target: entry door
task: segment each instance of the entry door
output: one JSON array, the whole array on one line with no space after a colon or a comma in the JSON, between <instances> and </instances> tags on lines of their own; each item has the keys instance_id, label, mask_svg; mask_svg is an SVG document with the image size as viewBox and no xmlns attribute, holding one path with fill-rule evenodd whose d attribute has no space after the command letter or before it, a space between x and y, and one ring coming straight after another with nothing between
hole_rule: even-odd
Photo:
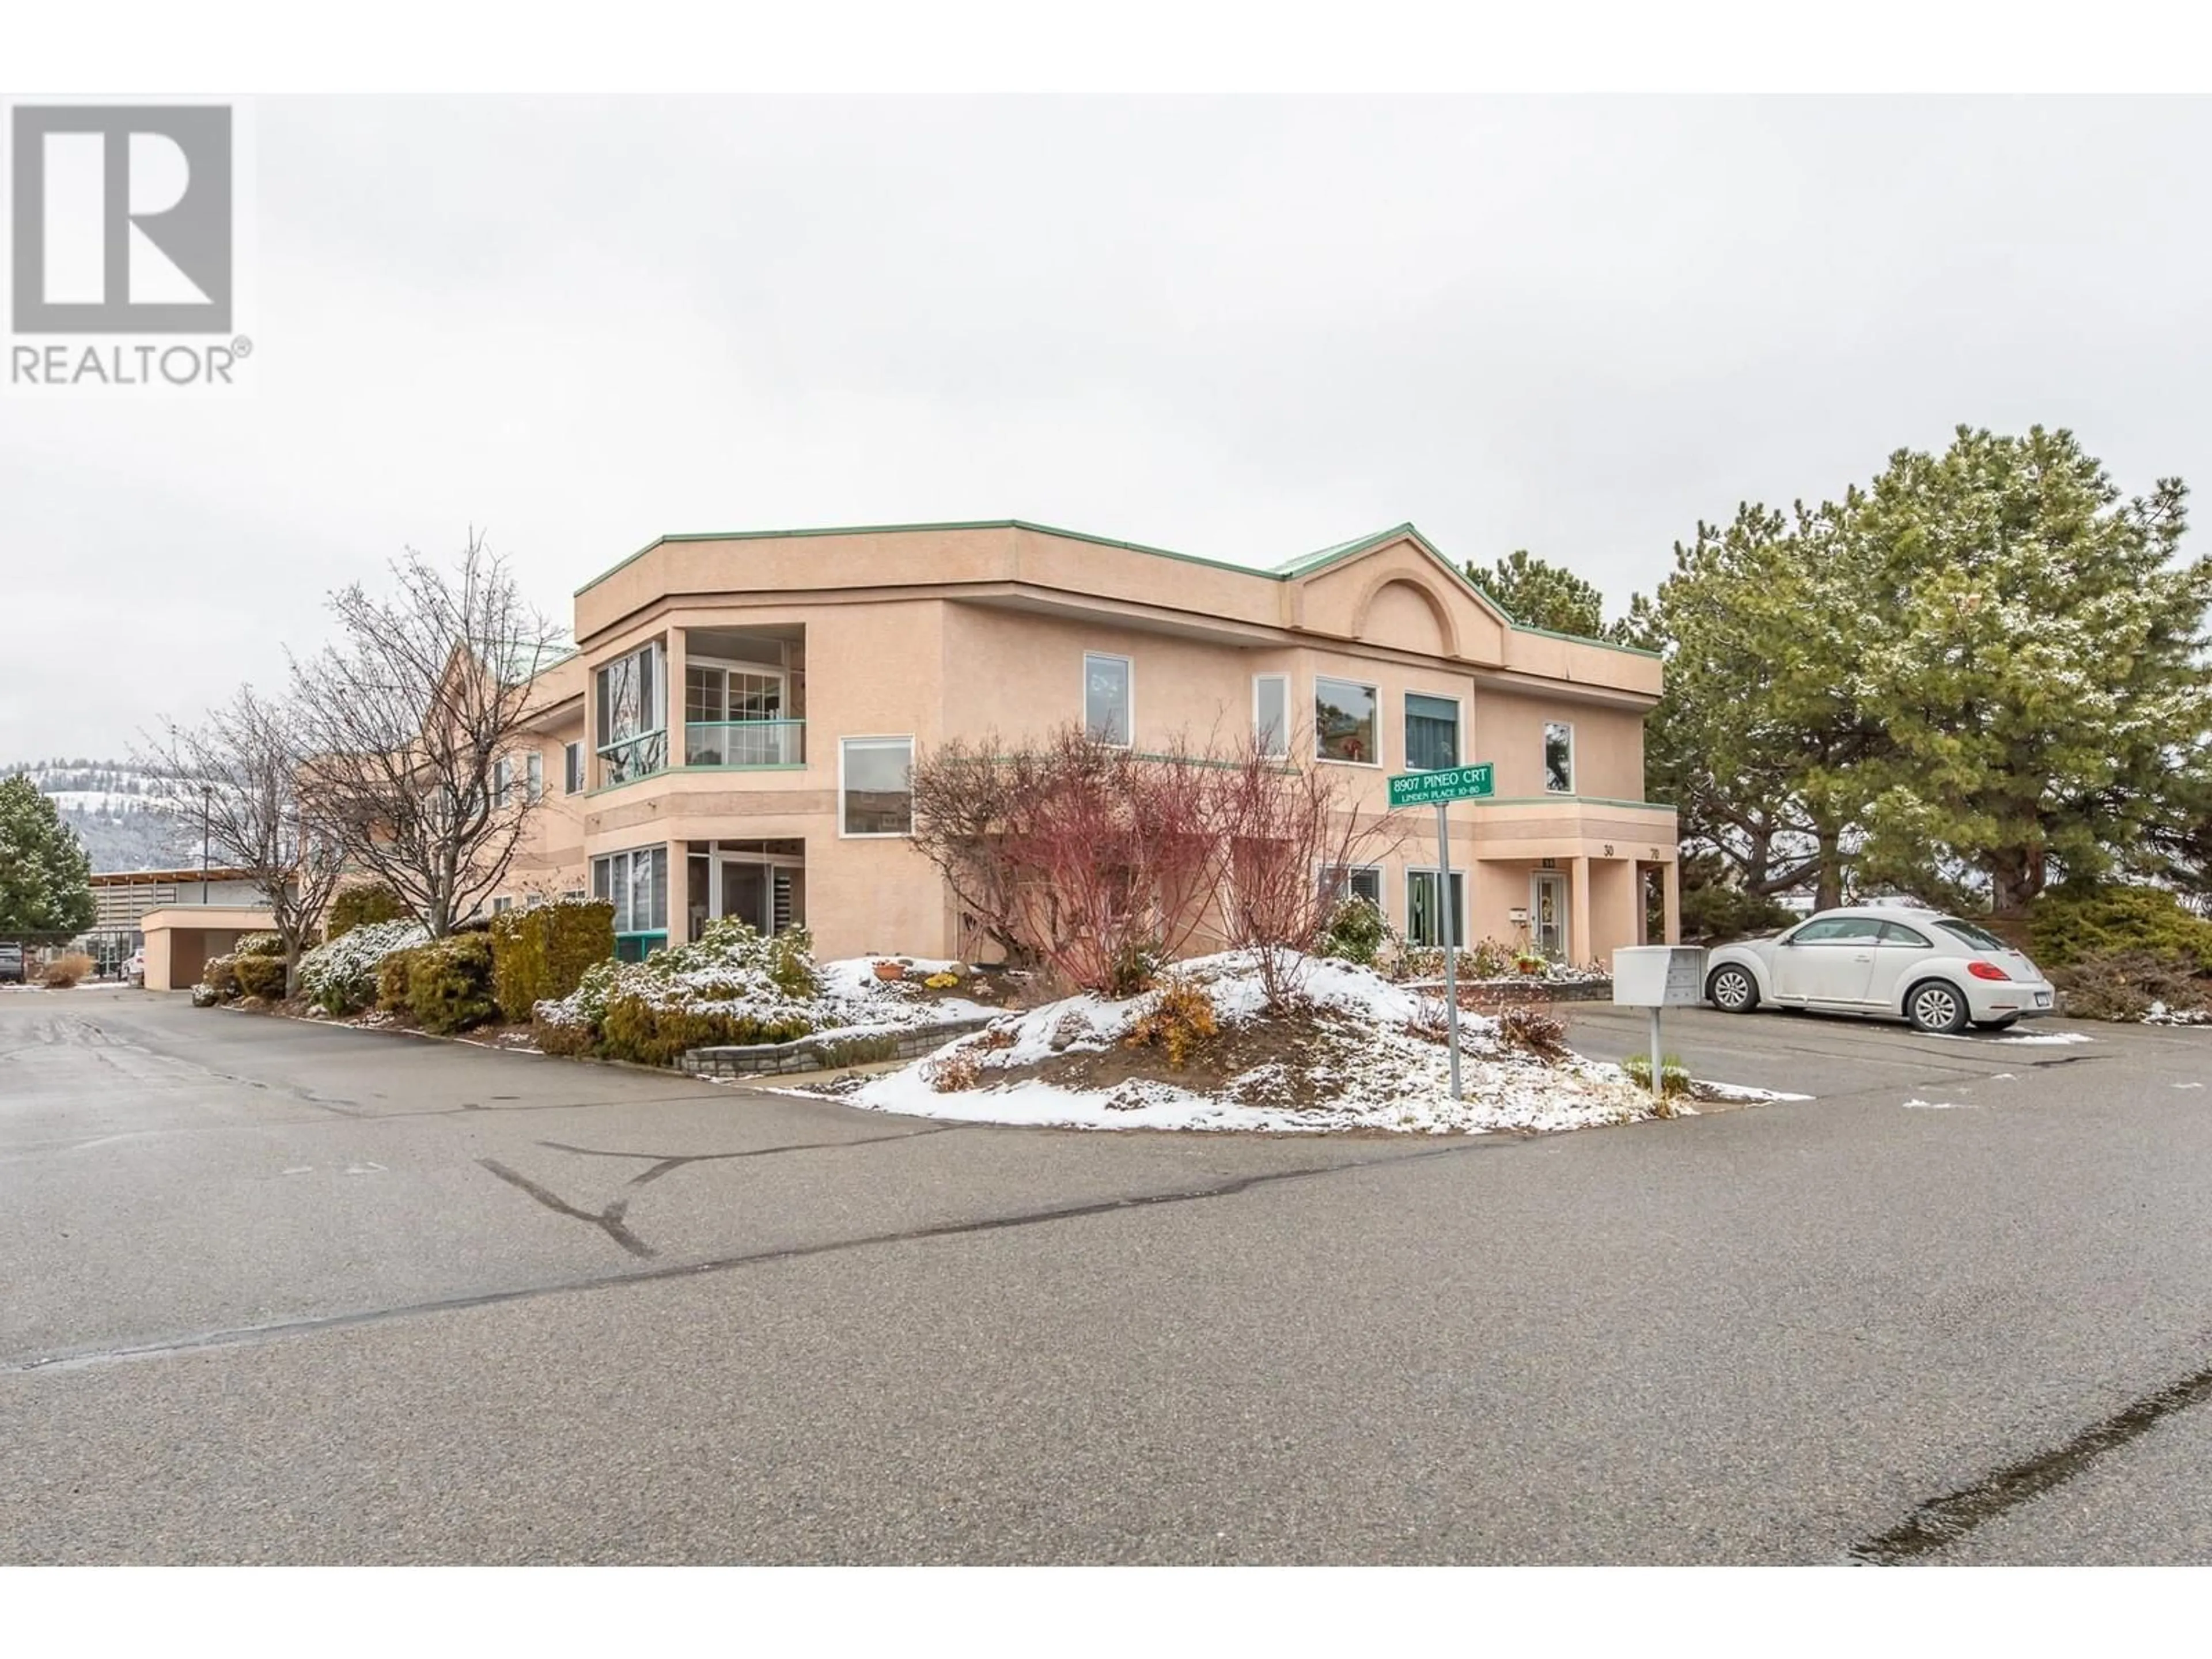
<instances>
[{"instance_id":1,"label":"entry door","mask_svg":"<svg viewBox=\"0 0 2212 1659\"><path fill-rule=\"evenodd\" d=\"M768 866L726 860L722 866L723 880L722 915L741 920L765 934L773 932L773 917L769 908L769 890Z\"/></svg>"},{"instance_id":2,"label":"entry door","mask_svg":"<svg viewBox=\"0 0 2212 1659\"><path fill-rule=\"evenodd\" d=\"M1538 872L1533 876L1530 912L1532 945L1539 954L1553 961L1565 958L1569 934L1569 891L1565 874L1555 872Z\"/></svg>"},{"instance_id":3,"label":"entry door","mask_svg":"<svg viewBox=\"0 0 2212 1659\"><path fill-rule=\"evenodd\" d=\"M1773 971L1777 1001L1808 1006L1856 1007L1863 1006L1875 970L1875 954L1882 923L1871 918L1833 917L1803 923L1775 948Z\"/></svg>"}]
</instances>

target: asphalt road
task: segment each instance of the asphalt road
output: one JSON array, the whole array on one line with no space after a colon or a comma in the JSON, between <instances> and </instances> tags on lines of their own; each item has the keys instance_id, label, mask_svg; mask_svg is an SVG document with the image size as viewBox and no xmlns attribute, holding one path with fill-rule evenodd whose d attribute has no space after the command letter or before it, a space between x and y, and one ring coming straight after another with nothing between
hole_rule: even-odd
<instances>
[{"instance_id":1,"label":"asphalt road","mask_svg":"<svg viewBox=\"0 0 2212 1659\"><path fill-rule=\"evenodd\" d=\"M2212 1033L2099 1029L2080 1045L1942 1039L1813 1018L1671 1015L1668 1046L1704 1074L1819 1097L1550 1139L1235 1138L954 1128L645 1073L213 1011L141 993L0 994L0 1561L2059 1562L2212 1560ZM1576 1042L1593 1054L1639 1049L1641 1021L1601 1008L1577 1017Z\"/></svg>"}]
</instances>

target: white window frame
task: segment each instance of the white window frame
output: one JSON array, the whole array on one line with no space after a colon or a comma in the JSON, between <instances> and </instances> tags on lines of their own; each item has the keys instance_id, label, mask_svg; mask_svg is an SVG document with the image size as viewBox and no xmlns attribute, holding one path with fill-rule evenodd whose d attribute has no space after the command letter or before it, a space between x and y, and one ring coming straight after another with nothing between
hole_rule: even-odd
<instances>
[{"instance_id":1,"label":"white window frame","mask_svg":"<svg viewBox=\"0 0 2212 1659\"><path fill-rule=\"evenodd\" d=\"M1541 739L1543 749L1540 755L1545 793L1572 797L1577 793L1577 761L1575 727L1573 721L1547 720L1545 723ZM1548 755L1552 733L1554 729L1562 730L1566 733L1567 754L1567 787L1562 791L1553 787Z\"/></svg>"},{"instance_id":2,"label":"white window frame","mask_svg":"<svg viewBox=\"0 0 2212 1659\"><path fill-rule=\"evenodd\" d=\"M840 839L912 839L911 771L918 746L914 734L856 734L838 738L837 824ZM847 759L849 745L855 744L889 744L903 743L908 746L909 777L909 828L903 831L851 831L847 829Z\"/></svg>"},{"instance_id":3,"label":"white window frame","mask_svg":"<svg viewBox=\"0 0 2212 1659\"><path fill-rule=\"evenodd\" d=\"M544 793L544 757L540 750L533 748L526 752L525 758L525 797L527 801L535 802L543 799Z\"/></svg>"},{"instance_id":4,"label":"white window frame","mask_svg":"<svg viewBox=\"0 0 2212 1659\"><path fill-rule=\"evenodd\" d=\"M513 900L511 896L502 895L494 897L492 901L492 914L495 915L505 914L513 908Z\"/></svg>"},{"instance_id":5,"label":"white window frame","mask_svg":"<svg viewBox=\"0 0 2212 1659\"><path fill-rule=\"evenodd\" d=\"M1344 891L1349 892L1352 878L1362 875L1370 875L1374 878L1375 891L1374 902L1378 912L1388 921L1389 914L1388 904L1388 886L1383 866L1377 863L1360 863L1340 865L1324 862L1316 865L1315 880L1317 890L1334 872L1342 873Z\"/></svg>"},{"instance_id":6,"label":"white window frame","mask_svg":"<svg viewBox=\"0 0 2212 1659\"><path fill-rule=\"evenodd\" d=\"M502 756L494 761L492 785L492 804L494 810L503 810L509 805L514 769L510 758Z\"/></svg>"},{"instance_id":7,"label":"white window frame","mask_svg":"<svg viewBox=\"0 0 2212 1659\"><path fill-rule=\"evenodd\" d=\"M1405 745L1405 769L1408 771L1443 769L1416 768L1411 762L1406 723L1411 717L1410 699L1418 696L1438 702L1448 702L1455 705L1455 757L1452 763L1454 767L1466 765L1467 710L1465 699L1459 695L1440 693L1418 688L1409 688L1401 695L1401 743Z\"/></svg>"},{"instance_id":8,"label":"white window frame","mask_svg":"<svg viewBox=\"0 0 2212 1659\"><path fill-rule=\"evenodd\" d=\"M1262 758L1287 760L1290 757L1292 696L1292 677L1286 673L1274 672L1252 675L1252 728L1256 744L1264 744L1264 727L1261 721L1260 703L1261 686L1272 681L1281 687L1281 712L1280 728L1277 735L1278 749L1272 751L1261 747Z\"/></svg>"},{"instance_id":9,"label":"white window frame","mask_svg":"<svg viewBox=\"0 0 2212 1659\"><path fill-rule=\"evenodd\" d=\"M1386 725L1385 702L1378 683L1358 682L1340 675L1317 673L1314 678L1312 699L1315 744L1314 758L1316 763L1345 765L1380 770L1385 765L1382 751ZM1322 699L1321 686L1327 682L1367 690L1372 696L1374 708L1373 720L1376 754L1371 760L1356 761L1325 755L1322 750L1323 738L1319 715L1319 704Z\"/></svg>"},{"instance_id":10,"label":"white window frame","mask_svg":"<svg viewBox=\"0 0 2212 1659\"><path fill-rule=\"evenodd\" d=\"M1455 949L1467 949L1468 910L1471 897L1468 870L1455 866L1450 872L1451 882L1442 882L1443 871L1439 866L1409 865L1405 868L1402 887L1405 903L1403 930L1408 945L1413 944L1411 933L1413 915L1412 886L1417 875L1437 878L1448 903L1455 884L1460 896L1454 919L1453 940ZM1443 948L1440 942L1414 948Z\"/></svg>"},{"instance_id":11,"label":"white window frame","mask_svg":"<svg viewBox=\"0 0 2212 1659\"><path fill-rule=\"evenodd\" d=\"M617 849L592 855L587 863L588 890L596 895L598 866L604 862L611 866L609 900L616 904L617 935L641 935L656 933L669 937L667 911L673 895L668 889L672 875L664 881L662 891L664 915L661 925L641 927L619 925L625 921L635 923L635 863L641 857L650 862L657 854L665 860L665 844L648 843L640 847ZM618 866L620 872L619 882L611 872ZM617 897L617 887L624 896Z\"/></svg>"},{"instance_id":12,"label":"white window frame","mask_svg":"<svg viewBox=\"0 0 2212 1659\"><path fill-rule=\"evenodd\" d=\"M1083 654L1080 706L1085 737L1104 747L1132 749L1134 742L1134 708L1135 695L1133 659L1127 654L1108 652L1086 650ZM1124 721L1127 728L1124 738L1119 742L1091 735L1089 714L1089 691L1091 681L1091 665L1093 661L1118 662L1124 668Z\"/></svg>"},{"instance_id":13,"label":"white window frame","mask_svg":"<svg viewBox=\"0 0 2212 1659\"><path fill-rule=\"evenodd\" d=\"M573 795L585 792L588 781L586 767L584 742L566 742L563 746L563 795Z\"/></svg>"}]
</instances>

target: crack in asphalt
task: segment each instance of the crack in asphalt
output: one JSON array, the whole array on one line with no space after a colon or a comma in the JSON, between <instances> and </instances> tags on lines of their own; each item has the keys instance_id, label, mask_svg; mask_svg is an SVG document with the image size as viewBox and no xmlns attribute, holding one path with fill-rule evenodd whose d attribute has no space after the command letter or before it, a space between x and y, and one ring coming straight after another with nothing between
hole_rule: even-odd
<instances>
[{"instance_id":1,"label":"crack in asphalt","mask_svg":"<svg viewBox=\"0 0 2212 1659\"><path fill-rule=\"evenodd\" d=\"M492 1158L478 1158L476 1162L491 1174L514 1186L555 1212L598 1227L630 1255L650 1259L658 1254L630 1231L624 1221L629 1200L618 1200L596 1213L577 1207L522 1174Z\"/></svg>"},{"instance_id":2,"label":"crack in asphalt","mask_svg":"<svg viewBox=\"0 0 2212 1659\"><path fill-rule=\"evenodd\" d=\"M2059 1446L2004 1467L1966 1486L1919 1505L1899 1524L1850 1546L1846 1557L1856 1565L1905 1565L1939 1553L1982 1525L2072 1480L2100 1458L2137 1438L2167 1417L2212 1399L2212 1364L2133 1401L2121 1410L2090 1425Z\"/></svg>"},{"instance_id":3,"label":"crack in asphalt","mask_svg":"<svg viewBox=\"0 0 2212 1659\"><path fill-rule=\"evenodd\" d=\"M263 1344L282 1339L551 1297L650 1284L865 1249L963 1237L1236 1196L1268 1186L1352 1172L1500 1151L1523 1142L1500 1136L1399 1154L1247 1175L1200 1188L1134 1194L757 1251L618 1273L355 1312L227 1329L169 1341L52 1355L0 1366L0 1375L67 1371L100 1365ZM581 1212L508 1171L501 1176L565 1214L602 1225L603 1218Z\"/></svg>"},{"instance_id":4,"label":"crack in asphalt","mask_svg":"<svg viewBox=\"0 0 2212 1659\"><path fill-rule=\"evenodd\" d=\"M582 1156L647 1160L652 1166L629 1180L630 1186L642 1186L690 1164L752 1158L815 1150L830 1150L908 1140L969 1128L968 1124L952 1123L892 1134L801 1143L707 1153L672 1155L613 1149L593 1149L548 1140L538 1141L538 1146Z\"/></svg>"}]
</instances>

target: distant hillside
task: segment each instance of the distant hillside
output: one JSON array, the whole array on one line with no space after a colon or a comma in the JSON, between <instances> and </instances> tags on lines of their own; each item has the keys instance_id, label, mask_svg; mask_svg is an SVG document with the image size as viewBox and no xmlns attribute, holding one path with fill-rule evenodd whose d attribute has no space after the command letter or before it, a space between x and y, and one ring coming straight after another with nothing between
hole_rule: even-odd
<instances>
[{"instance_id":1,"label":"distant hillside","mask_svg":"<svg viewBox=\"0 0 2212 1659\"><path fill-rule=\"evenodd\" d=\"M27 774L40 790L54 800L62 819L77 835L97 872L194 866L199 860L199 839L190 802L178 802L164 795L159 781L125 763L72 758L0 764L0 776Z\"/></svg>"}]
</instances>

